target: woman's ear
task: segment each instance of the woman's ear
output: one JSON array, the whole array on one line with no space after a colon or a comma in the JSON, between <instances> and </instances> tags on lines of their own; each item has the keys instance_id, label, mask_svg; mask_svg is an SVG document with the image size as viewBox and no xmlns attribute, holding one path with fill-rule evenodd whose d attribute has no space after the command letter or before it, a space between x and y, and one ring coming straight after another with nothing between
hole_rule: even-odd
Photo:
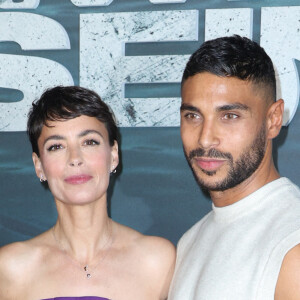
<instances>
[{"instance_id":1,"label":"woman's ear","mask_svg":"<svg viewBox=\"0 0 300 300\"><path fill-rule=\"evenodd\" d=\"M282 126L284 109L284 103L283 99L279 99L269 107L267 115L268 136L269 139L272 139L276 137L279 133Z\"/></svg>"},{"instance_id":2,"label":"woman's ear","mask_svg":"<svg viewBox=\"0 0 300 300\"><path fill-rule=\"evenodd\" d=\"M118 146L118 142L116 141L114 141L114 145L111 148L111 157L112 155L111 164L111 172L113 172L117 167L119 163L119 159Z\"/></svg>"},{"instance_id":3,"label":"woman's ear","mask_svg":"<svg viewBox=\"0 0 300 300\"><path fill-rule=\"evenodd\" d=\"M35 170L37 176L40 180L42 183L42 181L46 181L47 180L44 173L42 166L41 161L37 154L34 151L32 154L32 158Z\"/></svg>"}]
</instances>

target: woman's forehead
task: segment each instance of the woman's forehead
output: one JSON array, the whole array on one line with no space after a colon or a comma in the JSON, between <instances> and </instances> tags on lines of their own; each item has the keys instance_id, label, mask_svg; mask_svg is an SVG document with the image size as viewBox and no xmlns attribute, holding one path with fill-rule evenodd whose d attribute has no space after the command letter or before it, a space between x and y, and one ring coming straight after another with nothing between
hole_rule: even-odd
<instances>
[{"instance_id":1,"label":"woman's forehead","mask_svg":"<svg viewBox=\"0 0 300 300\"><path fill-rule=\"evenodd\" d=\"M105 124L100 121L95 117L91 117L83 115L72 119L57 120L53 121L48 121L42 128L41 134L39 139L42 139L49 135L54 134L58 134L62 136L80 136L84 132L99 132L104 138L108 138L108 133Z\"/></svg>"}]
</instances>

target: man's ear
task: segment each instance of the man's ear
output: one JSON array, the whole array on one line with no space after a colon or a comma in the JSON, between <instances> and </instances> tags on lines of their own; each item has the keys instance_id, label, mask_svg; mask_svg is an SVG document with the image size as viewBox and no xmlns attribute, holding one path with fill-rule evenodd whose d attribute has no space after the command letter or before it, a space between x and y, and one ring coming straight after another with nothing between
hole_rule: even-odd
<instances>
[{"instance_id":1,"label":"man's ear","mask_svg":"<svg viewBox=\"0 0 300 300\"><path fill-rule=\"evenodd\" d=\"M32 158L35 170L37 176L41 181L45 181L46 179L42 166L41 161L37 154L34 151L32 154Z\"/></svg>"},{"instance_id":2,"label":"man's ear","mask_svg":"<svg viewBox=\"0 0 300 300\"><path fill-rule=\"evenodd\" d=\"M267 138L271 139L275 138L279 133L282 126L284 109L284 101L283 99L279 99L269 107L267 115L267 123L268 133Z\"/></svg>"}]
</instances>

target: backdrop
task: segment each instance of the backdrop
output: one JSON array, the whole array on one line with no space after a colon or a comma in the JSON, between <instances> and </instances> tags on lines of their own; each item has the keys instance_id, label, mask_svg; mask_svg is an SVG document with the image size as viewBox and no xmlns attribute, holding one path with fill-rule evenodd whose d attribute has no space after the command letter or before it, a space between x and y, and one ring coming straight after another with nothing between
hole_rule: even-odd
<instances>
[{"instance_id":1,"label":"backdrop","mask_svg":"<svg viewBox=\"0 0 300 300\"><path fill-rule=\"evenodd\" d=\"M179 131L180 79L185 64L189 56L204 40L236 33L249 37L262 45L273 59L278 79L278 95L286 100L285 125L280 135L274 142L274 158L281 174L300 184L299 138L300 134L299 92L300 22L300 0L251 1L217 0L18 0L0 0L0 227L0 246L15 241L27 239L38 234L52 226L56 220L56 212L50 192L42 187L34 172L31 157L31 149L25 132L26 116L32 101L38 97L45 88L59 84L66 85L80 85L97 91L116 113L122 136L120 173L112 179L109 192L109 212L113 219L147 234L163 236L176 243L183 233L211 209L211 202L197 186L184 158Z\"/></svg>"}]
</instances>

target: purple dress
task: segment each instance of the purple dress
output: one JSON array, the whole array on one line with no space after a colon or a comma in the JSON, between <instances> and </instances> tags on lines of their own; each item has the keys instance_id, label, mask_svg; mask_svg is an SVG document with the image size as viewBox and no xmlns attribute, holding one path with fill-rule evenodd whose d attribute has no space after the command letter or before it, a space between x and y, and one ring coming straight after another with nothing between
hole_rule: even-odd
<instances>
[{"instance_id":1,"label":"purple dress","mask_svg":"<svg viewBox=\"0 0 300 300\"><path fill-rule=\"evenodd\" d=\"M43 300L109 300L111 299L101 297L93 296L85 296L83 297L58 297L54 298L42 299Z\"/></svg>"}]
</instances>

